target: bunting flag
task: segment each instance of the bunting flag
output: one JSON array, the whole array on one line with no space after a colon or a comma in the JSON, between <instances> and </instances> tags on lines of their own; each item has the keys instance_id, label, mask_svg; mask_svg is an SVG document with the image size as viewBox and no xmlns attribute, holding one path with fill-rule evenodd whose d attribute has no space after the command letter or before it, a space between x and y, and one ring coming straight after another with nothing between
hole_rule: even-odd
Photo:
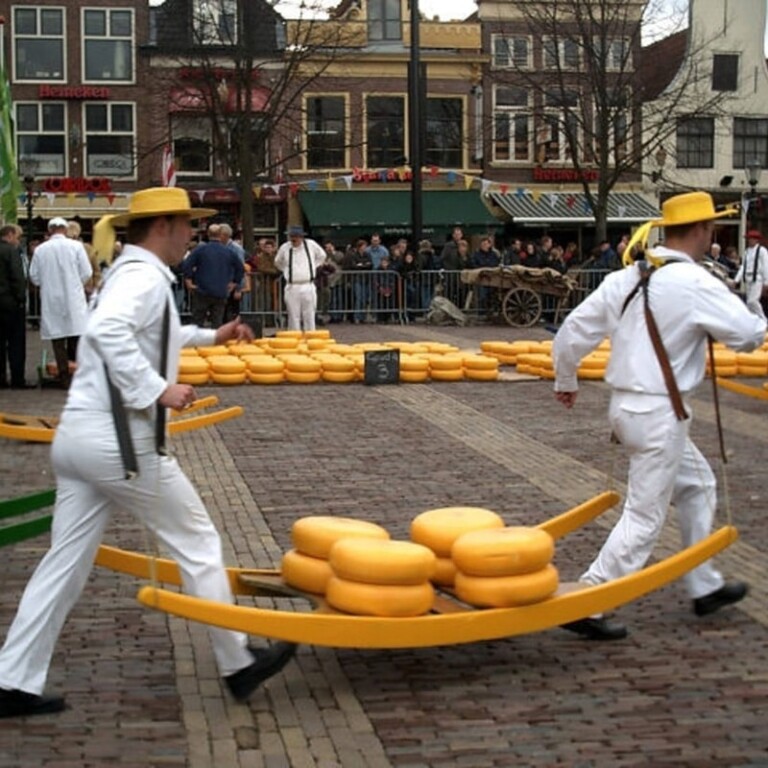
<instances>
[{"instance_id":1,"label":"bunting flag","mask_svg":"<svg viewBox=\"0 0 768 768\"><path fill-rule=\"evenodd\" d=\"M162 185L166 187L175 187L177 180L172 146L170 144L166 144L163 150L162 161Z\"/></svg>"},{"instance_id":2,"label":"bunting flag","mask_svg":"<svg viewBox=\"0 0 768 768\"><path fill-rule=\"evenodd\" d=\"M23 189L19 178L16 160L13 132L12 104L9 83L0 61L0 217L6 223L17 223L17 201L23 197Z\"/></svg>"}]
</instances>

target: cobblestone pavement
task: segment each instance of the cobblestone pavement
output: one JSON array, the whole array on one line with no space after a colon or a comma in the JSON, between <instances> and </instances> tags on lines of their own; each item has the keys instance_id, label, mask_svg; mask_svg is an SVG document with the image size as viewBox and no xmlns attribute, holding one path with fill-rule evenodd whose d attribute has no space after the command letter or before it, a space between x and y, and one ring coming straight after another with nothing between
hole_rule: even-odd
<instances>
[{"instance_id":1,"label":"cobblestone pavement","mask_svg":"<svg viewBox=\"0 0 768 768\"><path fill-rule=\"evenodd\" d=\"M619 609L632 634L623 643L590 643L561 630L478 644L388 652L301 647L295 662L256 693L248 705L234 704L218 680L205 628L143 609L135 602L136 580L96 569L67 624L54 658L49 685L65 693L71 707L62 715L3 722L0 731L0 766L57 768L179 766L194 768L308 767L541 766L768 766L768 607L765 461L767 457L766 404L722 391L731 509L742 538L718 558L725 575L751 581L752 593L740 606L697 620L679 583ZM201 493L222 533L228 563L272 567L290 545L290 523L305 514L338 514L378 521L396 537L406 537L411 517L430 507L458 504L486 506L499 512L508 523L536 523L611 486L621 491L626 471L625 457L607 441L607 389L603 383L584 383L576 408L568 413L554 402L548 381L383 386L341 385L211 388L227 404L245 405L244 418L172 439L173 449ZM446 339L474 349L485 339L547 338L546 331L479 326L464 329L412 327L334 326L339 341ZM52 486L47 445L0 442L0 498L9 498ZM4 550L0 570L0 636L4 636L21 591L47 543L44 536ZM566 538L555 557L563 579L574 579L595 552L617 515L612 513ZM0 393L0 411L55 415L63 402L62 392L45 390ZM695 400L694 439L712 460L718 453L711 389L704 385ZM151 546L131 516L123 512L110 525L106 542L145 551ZM662 556L677 549L672 519L656 552ZM40 349L30 333L31 362Z\"/></svg>"}]
</instances>

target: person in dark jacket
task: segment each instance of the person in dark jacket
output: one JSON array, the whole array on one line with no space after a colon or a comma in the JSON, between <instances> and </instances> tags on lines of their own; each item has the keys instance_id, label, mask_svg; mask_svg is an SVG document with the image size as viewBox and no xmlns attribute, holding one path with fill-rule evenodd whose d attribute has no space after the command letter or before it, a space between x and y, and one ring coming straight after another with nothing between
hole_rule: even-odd
<instances>
[{"instance_id":1,"label":"person in dark jacket","mask_svg":"<svg viewBox=\"0 0 768 768\"><path fill-rule=\"evenodd\" d=\"M0 388L8 388L7 368L10 368L10 387L14 389L26 388L25 375L26 343L26 300L27 282L19 242L22 230L15 223L0 227Z\"/></svg>"}]
</instances>

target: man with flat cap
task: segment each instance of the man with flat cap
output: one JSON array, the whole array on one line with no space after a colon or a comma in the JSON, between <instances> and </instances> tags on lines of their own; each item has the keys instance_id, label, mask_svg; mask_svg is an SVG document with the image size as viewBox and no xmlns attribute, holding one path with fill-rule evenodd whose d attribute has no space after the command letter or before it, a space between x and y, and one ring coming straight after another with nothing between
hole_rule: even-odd
<instances>
[{"instance_id":1,"label":"man with flat cap","mask_svg":"<svg viewBox=\"0 0 768 768\"><path fill-rule=\"evenodd\" d=\"M317 306L317 294L315 282L318 267L326 261L327 255L324 249L315 241L306 237L306 233L301 225L290 225L287 232L288 241L281 245L275 258L275 265L282 273L285 280L284 300L288 316L288 329L294 330L315 331L315 317Z\"/></svg>"},{"instance_id":2,"label":"man with flat cap","mask_svg":"<svg viewBox=\"0 0 768 768\"><path fill-rule=\"evenodd\" d=\"M743 284L746 304L751 312L765 319L761 299L764 287L768 282L768 251L762 243L762 235L760 230L748 230L746 236L747 246L738 271L734 279L737 284Z\"/></svg>"},{"instance_id":3,"label":"man with flat cap","mask_svg":"<svg viewBox=\"0 0 768 768\"><path fill-rule=\"evenodd\" d=\"M556 399L570 409L578 395L577 370L581 358L597 347L607 335L611 340L611 355L605 378L612 388L608 419L614 435L630 454L626 499L620 519L580 582L596 586L637 571L645 566L661 533L670 503L675 506L684 548L697 543L710 535L716 507L716 482L711 467L689 436L692 395L704 377L708 336L744 352L760 346L765 338L766 320L751 313L728 287L699 264L712 243L715 220L735 211L716 212L710 195L701 191L674 196L663 204L662 219L651 224L664 229L664 245L646 254L648 261L638 261L625 269L609 274L596 290L570 314L558 332L553 347ZM710 560L686 573L684 580L696 616L704 616L742 599L749 589L743 581L726 582ZM625 638L626 627L603 616L591 616L564 626L595 641Z\"/></svg>"},{"instance_id":4,"label":"man with flat cap","mask_svg":"<svg viewBox=\"0 0 768 768\"><path fill-rule=\"evenodd\" d=\"M58 380L61 388L68 389L71 379L68 364L75 361L79 337L84 332L88 314L85 286L92 277L92 268L86 251L82 243L67 237L68 222L60 217L55 217L48 222L49 238L35 249L29 268L29 280L40 288L41 304L41 338L51 340L57 367Z\"/></svg>"}]
</instances>

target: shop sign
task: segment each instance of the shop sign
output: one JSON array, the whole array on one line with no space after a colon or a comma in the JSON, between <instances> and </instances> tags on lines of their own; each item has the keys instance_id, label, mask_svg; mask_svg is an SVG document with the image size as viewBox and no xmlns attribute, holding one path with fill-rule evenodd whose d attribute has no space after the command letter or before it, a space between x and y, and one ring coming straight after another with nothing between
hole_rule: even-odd
<instances>
[{"instance_id":1,"label":"shop sign","mask_svg":"<svg viewBox=\"0 0 768 768\"><path fill-rule=\"evenodd\" d=\"M105 100L110 98L110 87L78 86L63 86L41 85L39 88L38 95L40 99L58 99L81 100Z\"/></svg>"},{"instance_id":2,"label":"shop sign","mask_svg":"<svg viewBox=\"0 0 768 768\"><path fill-rule=\"evenodd\" d=\"M111 180L107 178L93 177L51 177L43 180L42 187L44 192L55 193L112 193L112 188Z\"/></svg>"},{"instance_id":3,"label":"shop sign","mask_svg":"<svg viewBox=\"0 0 768 768\"><path fill-rule=\"evenodd\" d=\"M533 181L542 182L579 182L584 181L593 182L599 180L599 171L592 169L587 169L577 170L573 168L551 168L535 167L533 170Z\"/></svg>"}]
</instances>

